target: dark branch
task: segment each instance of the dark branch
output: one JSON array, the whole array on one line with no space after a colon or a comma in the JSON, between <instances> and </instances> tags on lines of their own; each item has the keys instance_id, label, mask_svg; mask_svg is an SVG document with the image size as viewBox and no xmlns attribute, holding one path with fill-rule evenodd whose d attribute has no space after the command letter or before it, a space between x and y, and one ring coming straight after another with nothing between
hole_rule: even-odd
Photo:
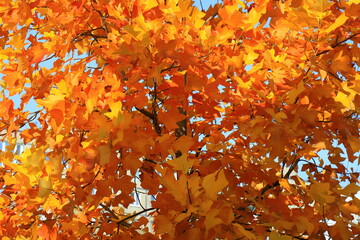
<instances>
[{"instance_id":1,"label":"dark branch","mask_svg":"<svg viewBox=\"0 0 360 240\"><path fill-rule=\"evenodd\" d=\"M150 111L148 111L144 109L142 109L135 107L137 111L141 112L141 113L152 120L154 119L154 114L149 112Z\"/></svg>"},{"instance_id":2,"label":"dark branch","mask_svg":"<svg viewBox=\"0 0 360 240\"><path fill-rule=\"evenodd\" d=\"M261 191L261 195L263 195L270 189L275 188L275 187L280 185L279 181L277 181L271 185L269 184L264 187Z\"/></svg>"},{"instance_id":3,"label":"dark branch","mask_svg":"<svg viewBox=\"0 0 360 240\"><path fill-rule=\"evenodd\" d=\"M317 168L320 168L326 171L334 172L335 173L344 175L359 174L360 174L360 172L341 172L337 171L334 169L332 169L320 166L314 163L301 159L303 160L299 160L299 162L306 162L308 164Z\"/></svg>"},{"instance_id":4,"label":"dark branch","mask_svg":"<svg viewBox=\"0 0 360 240\"><path fill-rule=\"evenodd\" d=\"M100 168L95 175L92 180L83 186L82 185L82 189L84 189L94 182L94 181L99 174L100 172Z\"/></svg>"},{"instance_id":5,"label":"dark branch","mask_svg":"<svg viewBox=\"0 0 360 240\"><path fill-rule=\"evenodd\" d=\"M163 72L171 70L171 69L180 68L180 66L174 66L174 64L173 64L169 67L161 70L160 73L164 73Z\"/></svg>"},{"instance_id":6,"label":"dark branch","mask_svg":"<svg viewBox=\"0 0 360 240\"><path fill-rule=\"evenodd\" d=\"M126 222L126 221L135 217L146 212L154 210L158 210L155 208L147 208L149 209L145 209L132 215L125 218L117 222L117 224L122 224L123 226Z\"/></svg>"},{"instance_id":7,"label":"dark branch","mask_svg":"<svg viewBox=\"0 0 360 240\"><path fill-rule=\"evenodd\" d=\"M333 49L339 46L349 40L360 34L360 33L355 33L357 34L354 34L350 36L342 41L331 46ZM325 50L323 51L322 51L316 54L315 56L319 56L328 52L332 50Z\"/></svg>"}]
</instances>

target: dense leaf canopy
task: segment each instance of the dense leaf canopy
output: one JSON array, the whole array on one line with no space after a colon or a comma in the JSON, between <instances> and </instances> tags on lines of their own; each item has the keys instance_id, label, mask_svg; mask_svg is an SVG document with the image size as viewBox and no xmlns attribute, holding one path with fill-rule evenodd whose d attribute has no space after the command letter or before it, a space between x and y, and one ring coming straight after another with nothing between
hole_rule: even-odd
<instances>
[{"instance_id":1,"label":"dense leaf canopy","mask_svg":"<svg viewBox=\"0 0 360 240\"><path fill-rule=\"evenodd\" d=\"M0 65L1 81L0 124L1 140L8 145L0 154L0 234L3 238L84 239L268 239L323 239L326 234L335 239L354 239L359 236L360 228L354 221L360 210L360 200L354 195L360 190L357 169L360 146L359 134L360 92L360 2L356 0L257 0L253 1L227 0L202 11L189 0L2 0L0 4ZM124 210L133 202L134 179L155 198L151 207L143 210L150 218L140 217L139 213L124 214ZM22 152L13 151L20 140L28 147ZM28 107L35 101L38 107ZM153 230L147 227L150 219Z\"/></svg>"}]
</instances>

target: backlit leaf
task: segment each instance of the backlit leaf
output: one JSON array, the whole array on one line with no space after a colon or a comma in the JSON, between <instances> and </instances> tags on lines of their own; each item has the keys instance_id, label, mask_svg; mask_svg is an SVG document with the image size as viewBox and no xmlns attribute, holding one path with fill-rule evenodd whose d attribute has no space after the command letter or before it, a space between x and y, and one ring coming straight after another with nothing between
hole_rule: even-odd
<instances>
[{"instance_id":1,"label":"backlit leaf","mask_svg":"<svg viewBox=\"0 0 360 240\"><path fill-rule=\"evenodd\" d=\"M360 211L358 162L360 146L359 117L360 97L359 1L302 0L276 1L260 0L254 1L232 0L213 2L186 0L99 0L95 1L75 0L35 0L29 1L1 0L0 8L0 236L7 239L157 239L319 239L325 235L332 239L358 239L360 232L356 219Z\"/></svg>"},{"instance_id":2,"label":"backlit leaf","mask_svg":"<svg viewBox=\"0 0 360 240\"><path fill-rule=\"evenodd\" d=\"M325 31L327 33L329 33L345 23L346 22L348 18L345 14L346 13L342 13L335 21L335 22L328 27Z\"/></svg>"},{"instance_id":3,"label":"backlit leaf","mask_svg":"<svg viewBox=\"0 0 360 240\"><path fill-rule=\"evenodd\" d=\"M216 200L217 196L228 184L228 182L226 178L223 170L218 171L220 172L215 172L204 177L204 179L202 185L204 187L206 194L210 199L215 200Z\"/></svg>"},{"instance_id":4,"label":"backlit leaf","mask_svg":"<svg viewBox=\"0 0 360 240\"><path fill-rule=\"evenodd\" d=\"M322 205L326 204L327 203L331 203L337 199L333 196L331 194L329 188L330 190L330 184L328 183L324 183L316 182L312 184L310 188L310 193L312 197L314 200Z\"/></svg>"},{"instance_id":5,"label":"backlit leaf","mask_svg":"<svg viewBox=\"0 0 360 240\"><path fill-rule=\"evenodd\" d=\"M44 178L40 178L42 179L39 179L39 191L38 196L41 198L47 197L51 192L52 190L52 184L50 179L48 178L49 179Z\"/></svg>"}]
</instances>

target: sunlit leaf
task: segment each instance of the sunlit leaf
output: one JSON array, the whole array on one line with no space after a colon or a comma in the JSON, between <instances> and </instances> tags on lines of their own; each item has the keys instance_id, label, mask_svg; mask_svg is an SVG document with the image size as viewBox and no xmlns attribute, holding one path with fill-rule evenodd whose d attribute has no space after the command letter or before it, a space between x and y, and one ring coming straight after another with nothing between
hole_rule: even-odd
<instances>
[{"instance_id":1,"label":"sunlit leaf","mask_svg":"<svg viewBox=\"0 0 360 240\"><path fill-rule=\"evenodd\" d=\"M226 178L223 170L218 171L220 172L215 172L204 177L204 179L202 185L204 188L207 195L210 199L215 200L220 191L222 191L228 184L228 182Z\"/></svg>"},{"instance_id":2,"label":"sunlit leaf","mask_svg":"<svg viewBox=\"0 0 360 240\"><path fill-rule=\"evenodd\" d=\"M52 190L52 184L50 179L42 178L40 179L39 180L39 191L38 196L41 198L47 197L51 192Z\"/></svg>"},{"instance_id":3,"label":"sunlit leaf","mask_svg":"<svg viewBox=\"0 0 360 240\"><path fill-rule=\"evenodd\" d=\"M348 18L345 14L346 13L342 13L338 18L336 18L335 22L328 27L325 31L327 33L329 33L345 23L346 22Z\"/></svg>"},{"instance_id":4,"label":"sunlit leaf","mask_svg":"<svg viewBox=\"0 0 360 240\"><path fill-rule=\"evenodd\" d=\"M0 235L5 239L160 239L198 240L217 239L318 239L327 236L332 239L358 239L360 232L356 219L360 213L358 160L360 147L359 117L360 97L359 1L302 0L280 1L249 1L237 0L212 2L185 0L141 0L131 1L109 0L83 1L64 0L60 1L35 0L29 1L1 0L0 5L0 146Z\"/></svg>"},{"instance_id":5,"label":"sunlit leaf","mask_svg":"<svg viewBox=\"0 0 360 240\"><path fill-rule=\"evenodd\" d=\"M336 199L335 196L332 196L329 189L330 189L330 184L328 183L324 183L316 182L312 184L310 188L310 193L314 200L322 205L333 202Z\"/></svg>"}]
</instances>

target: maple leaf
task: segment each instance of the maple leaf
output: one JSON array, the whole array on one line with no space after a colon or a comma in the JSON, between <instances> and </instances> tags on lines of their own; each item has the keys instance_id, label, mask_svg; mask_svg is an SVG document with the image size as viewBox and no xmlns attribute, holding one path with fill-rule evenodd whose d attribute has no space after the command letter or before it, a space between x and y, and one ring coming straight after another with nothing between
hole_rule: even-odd
<instances>
[{"instance_id":1,"label":"maple leaf","mask_svg":"<svg viewBox=\"0 0 360 240\"><path fill-rule=\"evenodd\" d=\"M335 199L335 197L330 195L329 191L330 187L330 184L328 183L322 183L316 182L311 186L310 191L310 193L314 200L322 205L323 205L326 203L330 203L334 201Z\"/></svg>"},{"instance_id":2,"label":"maple leaf","mask_svg":"<svg viewBox=\"0 0 360 240\"><path fill-rule=\"evenodd\" d=\"M219 170L221 171L210 174L205 177L204 178L202 185L204 188L207 195L210 199L215 200L218 194L221 190L228 185L228 181L227 181L223 170Z\"/></svg>"},{"instance_id":3,"label":"maple leaf","mask_svg":"<svg viewBox=\"0 0 360 240\"><path fill-rule=\"evenodd\" d=\"M0 2L0 189L0 234L5 239L69 239L107 238L127 239L321 239L325 231L332 239L358 239L360 232L354 218L360 214L358 173L360 88L358 15L360 4L357 0L342 1L316 0L273 1L259 0L248 2L240 0L222 1L207 9L200 9L192 0L82 1L26 1L4 0ZM331 219L335 224L328 228Z\"/></svg>"}]
</instances>

